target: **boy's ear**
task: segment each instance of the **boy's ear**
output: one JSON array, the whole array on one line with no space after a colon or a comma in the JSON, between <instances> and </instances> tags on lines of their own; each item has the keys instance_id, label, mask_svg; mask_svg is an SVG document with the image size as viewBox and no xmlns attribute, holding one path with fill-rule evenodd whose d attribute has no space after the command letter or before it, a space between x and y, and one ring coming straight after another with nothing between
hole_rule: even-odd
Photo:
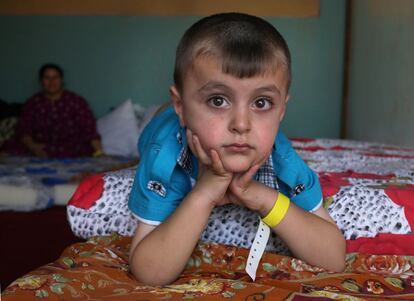
<instances>
[{"instance_id":1,"label":"boy's ear","mask_svg":"<svg viewBox=\"0 0 414 301\"><path fill-rule=\"evenodd\" d=\"M183 105L181 95L178 91L175 85L172 85L169 90L172 104L176 113L177 114L179 118L180 126L184 127L185 125L184 119L183 116Z\"/></svg>"},{"instance_id":2,"label":"boy's ear","mask_svg":"<svg viewBox=\"0 0 414 301\"><path fill-rule=\"evenodd\" d=\"M286 98L285 99L285 104L287 104L290 98L290 94L287 94Z\"/></svg>"}]
</instances>

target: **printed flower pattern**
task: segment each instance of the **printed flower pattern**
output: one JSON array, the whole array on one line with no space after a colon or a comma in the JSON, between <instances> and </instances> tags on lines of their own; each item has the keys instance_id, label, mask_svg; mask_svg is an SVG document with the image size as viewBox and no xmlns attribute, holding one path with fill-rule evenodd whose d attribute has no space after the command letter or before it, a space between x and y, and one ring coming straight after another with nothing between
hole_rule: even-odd
<instances>
[{"instance_id":1,"label":"printed flower pattern","mask_svg":"<svg viewBox=\"0 0 414 301\"><path fill-rule=\"evenodd\" d=\"M244 300L314 300L315 296L336 300L378 300L378 295L392 299L394 295L400 300L414 300L414 273L412 265L414 259L407 256L375 256L354 253L347 256L347 270L343 273L333 273L311 265L297 259L270 253L265 253L258 268L256 281L252 282L244 270L248 253L247 249L211 243L199 243L192 255L186 269L177 281L164 287L148 286L137 282L130 273L128 267L128 255L131 239L115 233L111 236L94 237L84 243L75 244L67 248L59 259L14 281L2 294L2 301L44 299L51 300L74 299L155 300L217 299Z\"/></svg>"},{"instance_id":2,"label":"printed flower pattern","mask_svg":"<svg viewBox=\"0 0 414 301\"><path fill-rule=\"evenodd\" d=\"M371 255L366 257L361 266L361 271L369 271L382 274L393 275L403 274L408 271L412 271L412 266L410 261L406 260L404 257L392 255Z\"/></svg>"}]
</instances>

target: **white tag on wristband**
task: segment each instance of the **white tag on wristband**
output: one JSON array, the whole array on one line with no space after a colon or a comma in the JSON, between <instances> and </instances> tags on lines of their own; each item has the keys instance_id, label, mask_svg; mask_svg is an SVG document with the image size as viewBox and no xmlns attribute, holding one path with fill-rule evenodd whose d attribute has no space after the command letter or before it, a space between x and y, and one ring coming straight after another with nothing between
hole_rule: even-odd
<instances>
[{"instance_id":1,"label":"white tag on wristband","mask_svg":"<svg viewBox=\"0 0 414 301\"><path fill-rule=\"evenodd\" d=\"M248 275L255 281L257 268L266 247L270 234L270 228L264 223L259 216L259 226L249 253L245 269Z\"/></svg>"}]
</instances>

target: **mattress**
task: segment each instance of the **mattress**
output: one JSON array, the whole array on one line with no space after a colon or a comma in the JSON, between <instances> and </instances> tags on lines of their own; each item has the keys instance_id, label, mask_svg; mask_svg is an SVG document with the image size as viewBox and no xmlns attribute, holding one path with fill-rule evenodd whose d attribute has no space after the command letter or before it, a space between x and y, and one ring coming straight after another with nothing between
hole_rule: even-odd
<instances>
[{"instance_id":1,"label":"mattress","mask_svg":"<svg viewBox=\"0 0 414 301\"><path fill-rule=\"evenodd\" d=\"M79 181L84 175L108 170L125 163L130 162L133 158L110 156L94 158L60 159L42 159L30 157L5 157L0 159L0 211L8 210L25 211L40 210L55 205L65 205L76 189Z\"/></svg>"}]
</instances>

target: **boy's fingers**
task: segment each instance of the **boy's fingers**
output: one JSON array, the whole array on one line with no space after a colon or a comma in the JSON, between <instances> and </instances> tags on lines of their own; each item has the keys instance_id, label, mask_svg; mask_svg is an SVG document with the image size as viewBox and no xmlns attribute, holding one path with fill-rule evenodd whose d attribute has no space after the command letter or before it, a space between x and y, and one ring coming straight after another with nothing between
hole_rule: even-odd
<instances>
[{"instance_id":1,"label":"boy's fingers","mask_svg":"<svg viewBox=\"0 0 414 301\"><path fill-rule=\"evenodd\" d=\"M220 157L217 151L213 149L211 149L210 153L212 160L212 165L213 169L221 173L225 173L225 170Z\"/></svg>"},{"instance_id":2,"label":"boy's fingers","mask_svg":"<svg viewBox=\"0 0 414 301\"><path fill-rule=\"evenodd\" d=\"M196 137L188 127L186 132L187 134L187 141L190 148L190 149L195 156L202 164L206 164L203 155L202 157L202 153L200 156L200 149L197 144L196 141Z\"/></svg>"},{"instance_id":3,"label":"boy's fingers","mask_svg":"<svg viewBox=\"0 0 414 301\"><path fill-rule=\"evenodd\" d=\"M228 199L228 202L233 204L243 206L243 202L242 204L239 199L230 191L229 190L226 194L226 198Z\"/></svg>"},{"instance_id":4,"label":"boy's fingers","mask_svg":"<svg viewBox=\"0 0 414 301\"><path fill-rule=\"evenodd\" d=\"M219 202L216 203L218 204L216 205L221 206L232 202L230 200L227 195L227 194L227 192Z\"/></svg>"},{"instance_id":5,"label":"boy's fingers","mask_svg":"<svg viewBox=\"0 0 414 301\"><path fill-rule=\"evenodd\" d=\"M243 187L246 186L261 166L260 164L256 164L252 166L246 172L240 175L239 180L239 185Z\"/></svg>"},{"instance_id":6,"label":"boy's fingers","mask_svg":"<svg viewBox=\"0 0 414 301\"><path fill-rule=\"evenodd\" d=\"M211 160L206 153L202 147L200 142L197 136L193 135L192 134L192 138L193 144L195 148L196 154L199 159L202 163L206 165L210 165L211 164Z\"/></svg>"},{"instance_id":7,"label":"boy's fingers","mask_svg":"<svg viewBox=\"0 0 414 301\"><path fill-rule=\"evenodd\" d=\"M210 152L210 157L203 148L197 136L193 134L191 130L187 128L187 136L188 144L191 150L195 156L199 161L199 165L209 165L217 172L222 174L227 173L223 165L220 157L217 151L213 149Z\"/></svg>"},{"instance_id":8,"label":"boy's fingers","mask_svg":"<svg viewBox=\"0 0 414 301\"><path fill-rule=\"evenodd\" d=\"M196 152L193 142L193 135L191 130L187 128L186 132L187 138L187 142L189 146L191 151L192 151L194 155L196 155L195 150Z\"/></svg>"}]
</instances>

